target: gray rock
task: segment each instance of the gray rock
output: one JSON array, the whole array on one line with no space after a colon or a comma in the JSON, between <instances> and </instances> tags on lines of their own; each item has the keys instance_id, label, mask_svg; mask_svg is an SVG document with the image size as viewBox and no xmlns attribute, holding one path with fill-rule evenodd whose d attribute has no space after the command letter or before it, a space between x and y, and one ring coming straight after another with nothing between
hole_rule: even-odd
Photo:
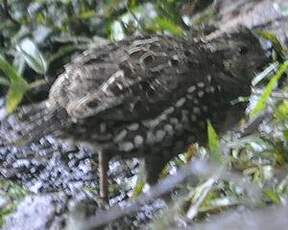
<instances>
[{"instance_id":1,"label":"gray rock","mask_svg":"<svg viewBox=\"0 0 288 230\"><path fill-rule=\"evenodd\" d=\"M5 221L4 230L44 230L50 229L52 230L63 229L64 219L57 215L65 209L65 202L67 199L65 195L61 194L49 194L47 195L37 195L28 196L20 203L15 212L7 217Z\"/></svg>"}]
</instances>

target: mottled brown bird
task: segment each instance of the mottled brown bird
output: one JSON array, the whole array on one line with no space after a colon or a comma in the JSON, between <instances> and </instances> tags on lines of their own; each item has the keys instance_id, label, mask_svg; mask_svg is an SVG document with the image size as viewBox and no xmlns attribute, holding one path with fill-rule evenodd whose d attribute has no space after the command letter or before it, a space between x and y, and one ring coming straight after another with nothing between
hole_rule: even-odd
<instances>
[{"instance_id":1,"label":"mottled brown bird","mask_svg":"<svg viewBox=\"0 0 288 230\"><path fill-rule=\"evenodd\" d=\"M140 157L145 159L148 183L155 183L161 170L167 161L177 154L184 151L189 144L196 142L203 144L207 143L206 124L208 118L220 133L238 122L245 110L246 103L233 104L230 102L241 96L250 96L250 82L256 71L266 63L268 59L266 54L259 41L253 33L247 29L242 28L229 34L224 33L208 41L202 40L195 41L173 38L168 36L152 35L131 38L94 49L85 52L66 66L64 72L60 75L51 88L48 100L40 105L37 112L33 109L25 112L25 117L34 122L20 132L30 140L34 140L46 134L54 132L59 133L64 137L72 138L76 141L82 141L93 144L100 157L101 162L101 195L105 197L107 193L107 183L105 175L107 168L107 163L113 156L120 156L125 158Z\"/></svg>"}]
</instances>

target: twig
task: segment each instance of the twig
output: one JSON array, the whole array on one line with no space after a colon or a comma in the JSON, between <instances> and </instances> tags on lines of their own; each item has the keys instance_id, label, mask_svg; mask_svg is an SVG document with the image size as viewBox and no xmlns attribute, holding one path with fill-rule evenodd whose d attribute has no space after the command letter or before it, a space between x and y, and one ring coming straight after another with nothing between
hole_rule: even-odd
<instances>
[{"instance_id":1,"label":"twig","mask_svg":"<svg viewBox=\"0 0 288 230\"><path fill-rule=\"evenodd\" d=\"M247 122L239 131L238 129L238 133L240 133L240 137L238 138L242 138L251 134L257 130L259 126L263 121L264 119L267 120L271 120L273 116L273 113L271 112L266 112L261 115L260 115L256 118L252 120Z\"/></svg>"},{"instance_id":2,"label":"twig","mask_svg":"<svg viewBox=\"0 0 288 230\"><path fill-rule=\"evenodd\" d=\"M279 91L275 91L271 93L270 98L281 99L287 100L288 98L288 93L286 93ZM253 94L258 96L262 96L263 92L263 90L261 89L253 89Z\"/></svg>"},{"instance_id":3,"label":"twig","mask_svg":"<svg viewBox=\"0 0 288 230\"><path fill-rule=\"evenodd\" d=\"M223 170L220 170L220 172L210 178L204 183L200 186L198 188L198 197L196 197L196 202L192 205L190 207L188 211L186 216L191 220L194 219L194 218L198 213L199 208L207 196L209 192L213 187L213 186L217 180L218 180L220 175Z\"/></svg>"},{"instance_id":4,"label":"twig","mask_svg":"<svg viewBox=\"0 0 288 230\"><path fill-rule=\"evenodd\" d=\"M267 68L257 75L252 81L252 86L254 86L258 84L260 82L265 78L270 75L275 73L276 72L278 67L279 67L279 63L277 62L270 64Z\"/></svg>"}]
</instances>

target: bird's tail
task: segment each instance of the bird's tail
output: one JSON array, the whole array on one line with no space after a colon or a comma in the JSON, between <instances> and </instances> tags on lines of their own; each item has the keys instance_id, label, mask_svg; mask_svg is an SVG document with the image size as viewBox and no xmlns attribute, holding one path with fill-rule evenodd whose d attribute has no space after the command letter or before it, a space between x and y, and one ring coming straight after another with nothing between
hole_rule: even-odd
<instances>
[{"instance_id":1,"label":"bird's tail","mask_svg":"<svg viewBox=\"0 0 288 230\"><path fill-rule=\"evenodd\" d=\"M17 112L7 117L0 122L0 145L5 146L10 145L14 145L18 146L25 145L37 141L43 137L56 131L64 127L67 123L67 112L63 109L58 109L48 111L44 102L38 104L21 107Z\"/></svg>"}]
</instances>

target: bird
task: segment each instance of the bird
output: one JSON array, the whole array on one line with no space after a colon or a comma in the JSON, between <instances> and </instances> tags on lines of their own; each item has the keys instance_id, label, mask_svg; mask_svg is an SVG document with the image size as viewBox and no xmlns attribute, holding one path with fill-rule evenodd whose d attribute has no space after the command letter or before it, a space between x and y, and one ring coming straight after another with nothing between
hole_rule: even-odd
<instances>
[{"instance_id":1,"label":"bird","mask_svg":"<svg viewBox=\"0 0 288 230\"><path fill-rule=\"evenodd\" d=\"M100 164L100 194L103 199L108 199L108 189L107 174L109 160L116 156L126 159L135 157L144 159L148 184L156 184L160 173L166 163L178 154L184 152L190 144L197 142L204 145L207 143L207 121L210 121L218 132L222 133L239 122L245 111L247 102L231 103L239 97L248 97L251 92L250 84L256 72L261 70L269 61L267 53L256 34L243 26L230 32L224 32L209 39L201 38L193 39L177 38L167 35L142 35L107 44L84 52L76 57L65 66L64 72L60 74L51 87L48 98L36 106L22 111L21 119L28 121L17 132L17 137L21 136L26 142L35 141L44 136L52 133L62 138L91 144L98 155Z\"/></svg>"}]
</instances>

